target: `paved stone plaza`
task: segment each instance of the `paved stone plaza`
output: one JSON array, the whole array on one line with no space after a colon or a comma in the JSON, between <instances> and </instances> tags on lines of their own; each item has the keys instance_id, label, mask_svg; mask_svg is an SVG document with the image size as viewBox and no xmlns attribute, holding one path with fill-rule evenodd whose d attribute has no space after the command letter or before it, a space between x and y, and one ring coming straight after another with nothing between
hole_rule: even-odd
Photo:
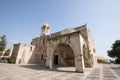
<instances>
[{"instance_id":1,"label":"paved stone plaza","mask_svg":"<svg viewBox=\"0 0 120 80\"><path fill-rule=\"evenodd\" d=\"M6 64L0 63L0 80L120 80L120 65L110 64L98 64L95 68L89 69L85 69L85 73L84 74L80 73L75 73L74 71L76 70L72 67L64 67L66 68L62 67L56 68L52 70L50 70L39 65L20 65L10 64Z\"/></svg>"}]
</instances>

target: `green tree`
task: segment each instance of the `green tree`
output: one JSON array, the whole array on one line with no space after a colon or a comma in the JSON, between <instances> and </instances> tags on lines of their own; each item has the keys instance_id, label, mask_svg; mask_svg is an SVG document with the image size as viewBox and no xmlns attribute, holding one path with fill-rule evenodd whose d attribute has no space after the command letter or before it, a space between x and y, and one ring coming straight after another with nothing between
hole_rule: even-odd
<instances>
[{"instance_id":1,"label":"green tree","mask_svg":"<svg viewBox=\"0 0 120 80\"><path fill-rule=\"evenodd\" d=\"M116 63L120 63L120 40L117 40L113 43L112 48L112 49L107 51L109 57L115 58Z\"/></svg>"},{"instance_id":2,"label":"green tree","mask_svg":"<svg viewBox=\"0 0 120 80\"><path fill-rule=\"evenodd\" d=\"M5 50L7 42L6 39L6 35L2 35L1 37L0 35L0 51L1 51Z\"/></svg>"}]
</instances>

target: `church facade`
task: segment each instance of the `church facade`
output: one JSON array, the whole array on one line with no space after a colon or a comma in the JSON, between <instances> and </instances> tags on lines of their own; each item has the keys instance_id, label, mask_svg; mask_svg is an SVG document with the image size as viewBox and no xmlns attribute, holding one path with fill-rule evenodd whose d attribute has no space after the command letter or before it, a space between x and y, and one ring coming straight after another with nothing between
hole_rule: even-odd
<instances>
[{"instance_id":1,"label":"church facade","mask_svg":"<svg viewBox=\"0 0 120 80\"><path fill-rule=\"evenodd\" d=\"M32 41L30 45L26 44L14 44L13 48L12 49L12 53L11 57L12 57L16 59L16 64L26 64L31 63L40 64L45 66L51 69L57 66L68 66L75 67L75 70L78 72L84 72L84 68L88 67L92 67L97 64L96 57L95 48L94 43L92 38L91 33L88 28L84 25L77 27L73 28L69 28L62 30L62 31L51 34L50 32L51 30L50 26L47 24L46 24L41 27L41 32L40 37L35 37L37 38L32 39Z\"/></svg>"}]
</instances>

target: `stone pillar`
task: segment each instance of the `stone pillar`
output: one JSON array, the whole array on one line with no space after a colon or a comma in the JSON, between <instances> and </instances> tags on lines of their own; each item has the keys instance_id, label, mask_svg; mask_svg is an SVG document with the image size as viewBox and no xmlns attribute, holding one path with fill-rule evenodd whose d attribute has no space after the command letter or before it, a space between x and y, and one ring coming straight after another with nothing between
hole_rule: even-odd
<instances>
[{"instance_id":1,"label":"stone pillar","mask_svg":"<svg viewBox=\"0 0 120 80\"><path fill-rule=\"evenodd\" d=\"M84 62L82 58L82 55L76 58L75 59L75 64L76 72L78 72L83 73L84 71Z\"/></svg>"},{"instance_id":2,"label":"stone pillar","mask_svg":"<svg viewBox=\"0 0 120 80\"><path fill-rule=\"evenodd\" d=\"M89 66L87 67L93 67L93 56L94 55L90 54L89 59Z\"/></svg>"},{"instance_id":3,"label":"stone pillar","mask_svg":"<svg viewBox=\"0 0 120 80\"><path fill-rule=\"evenodd\" d=\"M97 60L95 52L93 55L93 66L96 66L97 64Z\"/></svg>"},{"instance_id":4,"label":"stone pillar","mask_svg":"<svg viewBox=\"0 0 120 80\"><path fill-rule=\"evenodd\" d=\"M72 35L70 41L71 39L71 47L74 53L75 59L75 66L76 72L78 72L83 73L84 71L84 60L82 55L83 53L83 38L79 33L75 33L77 34Z\"/></svg>"},{"instance_id":5,"label":"stone pillar","mask_svg":"<svg viewBox=\"0 0 120 80\"><path fill-rule=\"evenodd\" d=\"M52 63L52 59L49 59L49 69L52 69L53 68Z\"/></svg>"}]
</instances>

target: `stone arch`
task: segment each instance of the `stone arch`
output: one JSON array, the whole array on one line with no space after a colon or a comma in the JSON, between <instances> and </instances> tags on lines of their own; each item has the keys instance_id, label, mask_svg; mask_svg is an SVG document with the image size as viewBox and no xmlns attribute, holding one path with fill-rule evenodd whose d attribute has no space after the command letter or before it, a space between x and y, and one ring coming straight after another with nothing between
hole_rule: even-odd
<instances>
[{"instance_id":1,"label":"stone arch","mask_svg":"<svg viewBox=\"0 0 120 80\"><path fill-rule=\"evenodd\" d=\"M55 66L74 66L75 68L75 55L73 50L70 44L62 43L60 43L56 45L53 49L50 55L49 59L53 61L51 61L51 65L52 67Z\"/></svg>"},{"instance_id":2,"label":"stone arch","mask_svg":"<svg viewBox=\"0 0 120 80\"><path fill-rule=\"evenodd\" d=\"M49 47L47 49L47 54L46 63L46 67L50 67L48 68L52 69L54 65L53 64L53 59L54 61L53 56L55 53L54 53L57 47L61 44L63 44L68 45L73 52L74 58L74 65L72 66L75 66L75 70L76 72L80 72L83 73L84 67L84 60L82 55L83 53L82 48L83 44L82 37L79 35L75 36L77 35L73 35L70 40L71 42L70 43L63 39L64 40L60 39L62 40L56 40L52 41L53 44L48 43L49 45Z\"/></svg>"}]
</instances>

